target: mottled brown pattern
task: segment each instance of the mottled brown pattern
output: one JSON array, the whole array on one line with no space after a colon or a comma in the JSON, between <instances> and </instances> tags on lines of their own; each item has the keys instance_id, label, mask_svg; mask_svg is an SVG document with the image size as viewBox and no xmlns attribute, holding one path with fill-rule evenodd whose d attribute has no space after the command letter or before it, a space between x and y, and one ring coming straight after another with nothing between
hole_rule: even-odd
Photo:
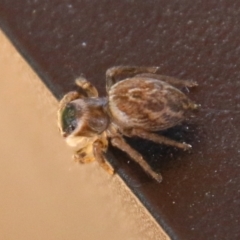
<instances>
[{"instance_id":1,"label":"mottled brown pattern","mask_svg":"<svg viewBox=\"0 0 240 240\"><path fill-rule=\"evenodd\" d=\"M149 101L148 100L145 104L144 102L143 108L147 109L153 112L158 112L163 110L165 106L164 107L164 102L162 101L158 101L157 99L153 99Z\"/></svg>"},{"instance_id":2,"label":"mottled brown pattern","mask_svg":"<svg viewBox=\"0 0 240 240\"><path fill-rule=\"evenodd\" d=\"M143 127L146 129L153 131L165 129L175 125L184 119L184 112L188 103L188 98L180 91L168 84L162 81L143 77L137 77L124 80L114 85L109 91L110 101L109 105L110 111L115 121L121 123L122 126L127 127ZM121 113L125 115L125 119L122 119Z\"/></svg>"},{"instance_id":3,"label":"mottled brown pattern","mask_svg":"<svg viewBox=\"0 0 240 240\"><path fill-rule=\"evenodd\" d=\"M165 125L166 126L168 126L168 128L172 126L176 125L176 124L181 122L183 118L183 112L181 112L177 114L170 114L166 112L164 113L163 113L161 117L164 119Z\"/></svg>"},{"instance_id":4,"label":"mottled brown pattern","mask_svg":"<svg viewBox=\"0 0 240 240\"><path fill-rule=\"evenodd\" d=\"M183 111L186 107L186 105L189 106L189 99L181 92L174 88L170 87L168 89L168 94L166 96L166 102L168 106L171 110L173 112L178 112Z\"/></svg>"}]
</instances>

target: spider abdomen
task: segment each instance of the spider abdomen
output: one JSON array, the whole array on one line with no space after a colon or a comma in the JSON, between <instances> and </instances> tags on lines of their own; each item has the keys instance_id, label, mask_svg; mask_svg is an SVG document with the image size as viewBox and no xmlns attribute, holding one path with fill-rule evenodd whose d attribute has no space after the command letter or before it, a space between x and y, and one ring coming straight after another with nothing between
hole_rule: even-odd
<instances>
[{"instance_id":1,"label":"spider abdomen","mask_svg":"<svg viewBox=\"0 0 240 240\"><path fill-rule=\"evenodd\" d=\"M196 106L184 93L167 83L156 79L136 76L119 82L112 86L109 91L109 110L112 120L114 121L122 127L127 128L134 128L138 127L150 131L156 131L166 129L176 125L184 120L188 112L196 107Z\"/></svg>"}]
</instances>

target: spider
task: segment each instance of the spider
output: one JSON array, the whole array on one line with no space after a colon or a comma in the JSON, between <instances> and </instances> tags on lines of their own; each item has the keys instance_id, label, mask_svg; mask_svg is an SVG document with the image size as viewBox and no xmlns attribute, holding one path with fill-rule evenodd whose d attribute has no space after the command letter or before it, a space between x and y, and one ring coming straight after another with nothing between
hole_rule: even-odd
<instances>
[{"instance_id":1,"label":"spider","mask_svg":"<svg viewBox=\"0 0 240 240\"><path fill-rule=\"evenodd\" d=\"M186 95L172 85L191 87L198 86L196 82L181 80L171 77L156 74L158 67L117 66L111 68L106 71L106 83L107 97L98 97L98 92L94 86L84 78L80 77L76 81L77 86L82 90L78 91L72 91L66 94L60 102L58 113L58 125L61 133L69 145L76 148L74 159L81 163L88 163L95 160L110 174L114 173L113 167L106 161L105 156L109 143L125 152L143 168L147 174L161 183L162 178L161 174L155 172L144 159L140 153L127 144L123 136L142 138L161 144L165 144L185 150L191 149L191 145L184 142L181 143L163 136L159 135L154 132L170 128L182 122L193 110L198 108L198 105L192 102ZM129 75L129 77L124 79L119 79L124 75Z\"/></svg>"}]
</instances>

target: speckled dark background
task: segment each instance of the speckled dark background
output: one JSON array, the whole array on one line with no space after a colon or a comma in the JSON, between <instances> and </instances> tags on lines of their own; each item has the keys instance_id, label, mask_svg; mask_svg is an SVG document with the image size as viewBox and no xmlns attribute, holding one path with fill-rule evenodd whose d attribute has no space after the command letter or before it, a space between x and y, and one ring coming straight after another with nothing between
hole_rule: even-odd
<instances>
[{"instance_id":1,"label":"speckled dark background","mask_svg":"<svg viewBox=\"0 0 240 240\"><path fill-rule=\"evenodd\" d=\"M134 163L130 161L121 151L111 148L108 154L109 160L116 166L121 177L173 239L240 239L240 141L239 137L240 125L240 2L231 0L194 1L188 0L147 1L67 0L50 1L46 0L18 0L0 0L0 23L2 28L57 98L73 88L74 79L80 75L84 75L98 88L101 95L105 95L105 70L113 65L129 65L160 66L160 73L184 79L191 79L199 82L199 87L190 90L182 89L192 99L203 106L195 118L163 133L176 140L185 141L193 145L193 149L190 153L164 146L160 146L143 140L129 140L129 143L142 153L154 169L162 173L164 180L160 185L150 178Z\"/></svg>"}]
</instances>

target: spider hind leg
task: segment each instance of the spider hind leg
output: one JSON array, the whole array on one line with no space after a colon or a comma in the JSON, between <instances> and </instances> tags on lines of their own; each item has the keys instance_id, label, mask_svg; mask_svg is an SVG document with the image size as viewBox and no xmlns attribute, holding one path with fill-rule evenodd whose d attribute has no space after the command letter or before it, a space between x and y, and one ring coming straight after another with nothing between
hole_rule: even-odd
<instances>
[{"instance_id":1,"label":"spider hind leg","mask_svg":"<svg viewBox=\"0 0 240 240\"><path fill-rule=\"evenodd\" d=\"M137 74L136 77L142 77L151 78L163 81L171 85L182 86L192 88L190 87L194 87L198 86L197 82L189 80L183 80L168 76L156 74L154 73L144 73L140 74Z\"/></svg>"},{"instance_id":2,"label":"spider hind leg","mask_svg":"<svg viewBox=\"0 0 240 240\"><path fill-rule=\"evenodd\" d=\"M132 74L149 73L155 73L158 69L158 67L146 67L128 66L118 66L110 68L106 71L106 87L107 91L109 90L111 86L115 84L117 82L116 77L123 74Z\"/></svg>"},{"instance_id":3,"label":"spider hind leg","mask_svg":"<svg viewBox=\"0 0 240 240\"><path fill-rule=\"evenodd\" d=\"M191 145L184 142L182 142L182 143L154 133L146 131L142 129L133 129L129 132L124 132L123 130L123 134L129 137L137 137L152 141L153 142L160 144L163 144L179 148L185 150L189 150L193 147Z\"/></svg>"},{"instance_id":4,"label":"spider hind leg","mask_svg":"<svg viewBox=\"0 0 240 240\"><path fill-rule=\"evenodd\" d=\"M161 174L154 172L149 165L145 160L140 153L139 153L127 144L124 139L120 136L116 136L118 137L113 137L111 140L112 145L127 153L130 157L142 167L144 171L154 179L159 182L163 181L162 180L162 178Z\"/></svg>"}]
</instances>

